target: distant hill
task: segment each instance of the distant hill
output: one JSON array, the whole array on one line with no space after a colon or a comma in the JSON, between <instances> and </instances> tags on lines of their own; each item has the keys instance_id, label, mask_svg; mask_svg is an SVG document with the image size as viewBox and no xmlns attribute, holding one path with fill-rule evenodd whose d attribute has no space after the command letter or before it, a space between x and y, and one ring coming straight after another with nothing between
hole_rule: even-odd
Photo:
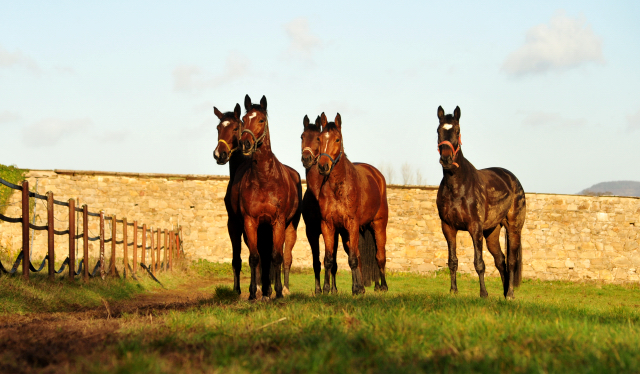
<instances>
[{"instance_id":1,"label":"distant hill","mask_svg":"<svg viewBox=\"0 0 640 374\"><path fill-rule=\"evenodd\" d=\"M602 195L631 196L640 197L640 182L634 181L613 181L609 182L604 182L598 183L586 189L583 190L578 194L599 196Z\"/></svg>"}]
</instances>

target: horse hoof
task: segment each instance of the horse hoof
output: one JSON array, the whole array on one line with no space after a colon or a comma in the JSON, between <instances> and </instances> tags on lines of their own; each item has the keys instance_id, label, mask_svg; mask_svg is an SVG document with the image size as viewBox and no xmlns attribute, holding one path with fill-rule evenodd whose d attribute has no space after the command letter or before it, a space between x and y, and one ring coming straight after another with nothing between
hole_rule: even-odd
<instances>
[{"instance_id":1,"label":"horse hoof","mask_svg":"<svg viewBox=\"0 0 640 374\"><path fill-rule=\"evenodd\" d=\"M285 296L286 296L290 295L290 291L289 291L288 287L284 287L282 291L282 295Z\"/></svg>"},{"instance_id":2,"label":"horse hoof","mask_svg":"<svg viewBox=\"0 0 640 374\"><path fill-rule=\"evenodd\" d=\"M515 295L513 293L511 294L507 294L505 297L506 300L513 300L515 299Z\"/></svg>"},{"instance_id":3,"label":"horse hoof","mask_svg":"<svg viewBox=\"0 0 640 374\"><path fill-rule=\"evenodd\" d=\"M338 292L337 288L334 287L333 289L332 287L331 294L335 294L334 295L338 293Z\"/></svg>"},{"instance_id":4,"label":"horse hoof","mask_svg":"<svg viewBox=\"0 0 640 374\"><path fill-rule=\"evenodd\" d=\"M319 287L318 286L315 290L315 295L321 295L322 293L322 289Z\"/></svg>"},{"instance_id":5,"label":"horse hoof","mask_svg":"<svg viewBox=\"0 0 640 374\"><path fill-rule=\"evenodd\" d=\"M256 295L252 295L250 294L248 299L249 301L256 300Z\"/></svg>"},{"instance_id":6,"label":"horse hoof","mask_svg":"<svg viewBox=\"0 0 640 374\"><path fill-rule=\"evenodd\" d=\"M388 286L386 285L382 285L381 287L380 285L380 290L378 291L383 292L387 292L388 290Z\"/></svg>"},{"instance_id":7,"label":"horse hoof","mask_svg":"<svg viewBox=\"0 0 640 374\"><path fill-rule=\"evenodd\" d=\"M261 301L266 302L270 301L270 298L267 296L263 296L261 299Z\"/></svg>"},{"instance_id":8,"label":"horse hoof","mask_svg":"<svg viewBox=\"0 0 640 374\"><path fill-rule=\"evenodd\" d=\"M458 290L456 289L450 289L450 294L452 295L456 295L458 294Z\"/></svg>"},{"instance_id":9,"label":"horse hoof","mask_svg":"<svg viewBox=\"0 0 640 374\"><path fill-rule=\"evenodd\" d=\"M488 296L488 292L486 291L483 292L482 290L480 293L480 297L483 298L487 298Z\"/></svg>"}]
</instances>

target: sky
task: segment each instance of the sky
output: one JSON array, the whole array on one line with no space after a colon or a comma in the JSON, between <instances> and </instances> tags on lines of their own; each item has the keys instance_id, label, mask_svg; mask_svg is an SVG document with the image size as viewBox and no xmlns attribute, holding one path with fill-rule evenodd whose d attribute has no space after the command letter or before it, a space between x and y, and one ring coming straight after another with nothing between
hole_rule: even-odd
<instances>
[{"instance_id":1,"label":"sky","mask_svg":"<svg viewBox=\"0 0 640 374\"><path fill-rule=\"evenodd\" d=\"M340 112L346 153L351 161L369 163L393 174L392 183L403 183L402 169L420 173L422 184L437 185L443 176L437 153L437 109L441 104L448 114L459 105L463 154L478 168L501 166L515 173L527 192L575 193L598 182L640 179L640 2L628 1L483 1L432 2L424 1L313 2L125 1L94 2L0 1L0 128L3 136L0 163L33 169L67 169L164 173L228 175L228 167L216 165L212 155L218 140L213 106L228 112L248 94L256 104L264 94L267 98L272 147L279 160L305 174L301 163L300 135L305 114L313 119L323 111L331 121Z\"/></svg>"}]
</instances>

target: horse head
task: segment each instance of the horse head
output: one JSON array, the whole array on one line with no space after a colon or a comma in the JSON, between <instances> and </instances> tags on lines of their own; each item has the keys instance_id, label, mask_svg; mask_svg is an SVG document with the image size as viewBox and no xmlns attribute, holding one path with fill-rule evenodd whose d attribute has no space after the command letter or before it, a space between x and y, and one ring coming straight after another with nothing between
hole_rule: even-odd
<instances>
[{"instance_id":1,"label":"horse head","mask_svg":"<svg viewBox=\"0 0 640 374\"><path fill-rule=\"evenodd\" d=\"M265 96L262 97L259 105L252 104L250 97L246 94L244 103L246 112L243 118L243 127L240 136L240 145L244 154L249 155L253 154L263 142L268 133L267 105L267 101Z\"/></svg>"},{"instance_id":2,"label":"horse head","mask_svg":"<svg viewBox=\"0 0 640 374\"><path fill-rule=\"evenodd\" d=\"M461 114L460 108L456 107L453 115L449 114L445 115L443 108L439 106L437 113L439 120L439 125L437 130L438 136L438 150L440 154L440 163L444 169L450 169L459 167L457 162L457 158L461 145L461 141L459 121Z\"/></svg>"},{"instance_id":3,"label":"horse head","mask_svg":"<svg viewBox=\"0 0 640 374\"><path fill-rule=\"evenodd\" d=\"M320 115L316 119L315 124L311 124L307 115L306 114L303 120L304 130L301 136L302 144L302 162L305 169L308 169L316 163L319 153L320 143L320 135L322 131L321 120Z\"/></svg>"},{"instance_id":4,"label":"horse head","mask_svg":"<svg viewBox=\"0 0 640 374\"><path fill-rule=\"evenodd\" d=\"M241 124L240 120L241 110L240 104L236 104L233 112L222 113L214 106L214 114L219 118L220 122L217 127L218 135L218 143L214 151L214 157L219 165L223 165L227 163L231 157L232 153L238 148L238 132Z\"/></svg>"},{"instance_id":5,"label":"horse head","mask_svg":"<svg viewBox=\"0 0 640 374\"><path fill-rule=\"evenodd\" d=\"M331 122L327 123L327 119L323 111L321 115L322 132L320 138L320 154L318 160L318 166L320 174L324 176L328 176L336 164L338 163L344 152L342 140L341 127L341 117L339 113L336 115L335 122Z\"/></svg>"}]
</instances>

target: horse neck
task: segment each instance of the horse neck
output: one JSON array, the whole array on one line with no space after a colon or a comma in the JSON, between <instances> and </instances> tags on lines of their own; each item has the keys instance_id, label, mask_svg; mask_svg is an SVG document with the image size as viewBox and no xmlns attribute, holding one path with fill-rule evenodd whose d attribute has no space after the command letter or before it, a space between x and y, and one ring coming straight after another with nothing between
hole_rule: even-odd
<instances>
[{"instance_id":1,"label":"horse neck","mask_svg":"<svg viewBox=\"0 0 640 374\"><path fill-rule=\"evenodd\" d=\"M305 175L307 184L307 188L311 190L316 197L317 198L319 194L319 191L322 185L322 177L318 170L317 164L314 163L310 168L305 169Z\"/></svg>"},{"instance_id":2,"label":"horse neck","mask_svg":"<svg viewBox=\"0 0 640 374\"><path fill-rule=\"evenodd\" d=\"M229 170L230 180L233 181L237 170L243 163L249 159L248 157L243 155L240 149L237 149L231 156L229 160Z\"/></svg>"},{"instance_id":3,"label":"horse neck","mask_svg":"<svg viewBox=\"0 0 640 374\"><path fill-rule=\"evenodd\" d=\"M461 149L457 158L456 163L460 166L454 169L447 170L443 168L443 181L446 186L453 191L458 191L459 186L472 179L477 175L477 170L464 156Z\"/></svg>"},{"instance_id":4,"label":"horse neck","mask_svg":"<svg viewBox=\"0 0 640 374\"><path fill-rule=\"evenodd\" d=\"M271 149L270 138L270 134L267 132L266 136L265 136L261 145L256 150L251 157L251 172L258 176L258 179L263 178L269 178L273 176L275 171L276 158Z\"/></svg>"},{"instance_id":5,"label":"horse neck","mask_svg":"<svg viewBox=\"0 0 640 374\"><path fill-rule=\"evenodd\" d=\"M325 183L328 183L331 189L335 191L340 188L345 186L344 181L348 179L352 171L355 171L355 166L351 163L343 152L340 160L334 166Z\"/></svg>"}]
</instances>

